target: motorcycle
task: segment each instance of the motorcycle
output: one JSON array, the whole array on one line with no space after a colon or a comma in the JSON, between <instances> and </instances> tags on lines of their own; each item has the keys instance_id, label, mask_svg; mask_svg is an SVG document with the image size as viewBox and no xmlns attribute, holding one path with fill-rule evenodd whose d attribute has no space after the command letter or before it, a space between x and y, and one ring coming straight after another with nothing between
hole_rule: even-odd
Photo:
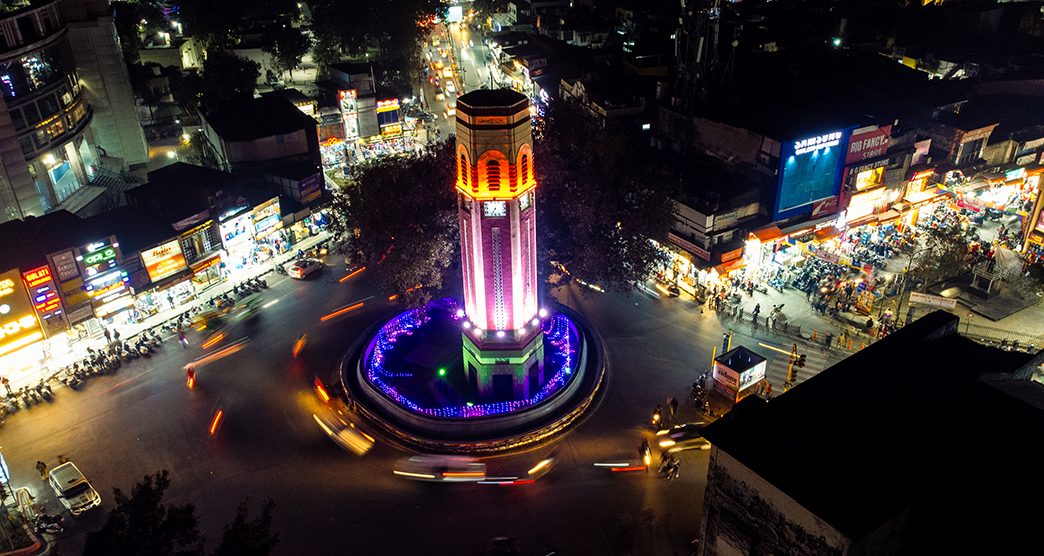
<instances>
[{"instance_id":1,"label":"motorcycle","mask_svg":"<svg viewBox=\"0 0 1044 556\"><path fill-rule=\"evenodd\" d=\"M63 533L64 529L62 524L65 519L60 516L51 516L45 513L41 512L37 517L34 524L34 531L37 533L45 533L53 535L58 535Z\"/></svg>"},{"instance_id":2,"label":"motorcycle","mask_svg":"<svg viewBox=\"0 0 1044 556\"><path fill-rule=\"evenodd\" d=\"M45 381L41 380L34 389L40 397L44 400L50 402L53 398L53 394L47 386L45 389Z\"/></svg>"},{"instance_id":3,"label":"motorcycle","mask_svg":"<svg viewBox=\"0 0 1044 556\"><path fill-rule=\"evenodd\" d=\"M659 472L668 481L678 478L680 467L680 461L675 455L671 454L666 458L661 461Z\"/></svg>"}]
</instances>

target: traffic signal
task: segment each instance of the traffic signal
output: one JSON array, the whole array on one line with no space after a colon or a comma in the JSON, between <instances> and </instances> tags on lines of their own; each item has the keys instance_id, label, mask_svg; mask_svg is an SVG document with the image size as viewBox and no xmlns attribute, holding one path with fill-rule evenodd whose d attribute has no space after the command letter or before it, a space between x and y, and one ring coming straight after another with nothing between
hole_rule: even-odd
<instances>
[{"instance_id":1,"label":"traffic signal","mask_svg":"<svg viewBox=\"0 0 1044 556\"><path fill-rule=\"evenodd\" d=\"M806 355L804 354L800 354L797 359L795 364L799 367L803 368L805 366L806 362Z\"/></svg>"}]
</instances>

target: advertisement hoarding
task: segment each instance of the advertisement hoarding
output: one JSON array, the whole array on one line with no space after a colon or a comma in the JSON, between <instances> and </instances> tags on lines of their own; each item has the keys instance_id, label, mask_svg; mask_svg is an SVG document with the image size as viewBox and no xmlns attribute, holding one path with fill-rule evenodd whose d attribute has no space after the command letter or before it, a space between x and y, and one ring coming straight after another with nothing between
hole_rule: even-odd
<instances>
[{"instance_id":1,"label":"advertisement hoarding","mask_svg":"<svg viewBox=\"0 0 1044 556\"><path fill-rule=\"evenodd\" d=\"M918 292L911 292L909 299L909 303L944 309L953 310L956 306L957 300Z\"/></svg>"},{"instance_id":2,"label":"advertisement hoarding","mask_svg":"<svg viewBox=\"0 0 1044 556\"><path fill-rule=\"evenodd\" d=\"M845 145L847 144L848 130L839 130L785 143L780 160L781 166L773 217L777 219L797 213L815 203L838 195L844 159Z\"/></svg>"},{"instance_id":3,"label":"advertisement hoarding","mask_svg":"<svg viewBox=\"0 0 1044 556\"><path fill-rule=\"evenodd\" d=\"M46 333L50 334L65 328L65 324L62 317L63 307L59 293L49 266L42 266L22 273L22 277L28 293L38 317L42 320L42 325Z\"/></svg>"},{"instance_id":4,"label":"advertisement hoarding","mask_svg":"<svg viewBox=\"0 0 1044 556\"><path fill-rule=\"evenodd\" d=\"M144 250L140 254L142 262L152 282L157 282L163 279L189 269L178 240L172 240L153 248Z\"/></svg>"},{"instance_id":5,"label":"advertisement hoarding","mask_svg":"<svg viewBox=\"0 0 1044 556\"><path fill-rule=\"evenodd\" d=\"M741 391L749 387L757 384L765 378L767 367L767 361L762 361L753 367L740 374L739 381L739 390Z\"/></svg>"},{"instance_id":6,"label":"advertisement hoarding","mask_svg":"<svg viewBox=\"0 0 1044 556\"><path fill-rule=\"evenodd\" d=\"M12 269L0 274L0 356L5 355L41 340L45 337L28 294L25 288L22 275L18 269Z\"/></svg>"},{"instance_id":7,"label":"advertisement hoarding","mask_svg":"<svg viewBox=\"0 0 1044 556\"><path fill-rule=\"evenodd\" d=\"M740 378L738 373L723 364L719 362L715 361L713 371L712 378L718 383L726 387L733 392L737 392L739 390Z\"/></svg>"},{"instance_id":8,"label":"advertisement hoarding","mask_svg":"<svg viewBox=\"0 0 1044 556\"><path fill-rule=\"evenodd\" d=\"M848 145L848 150L845 162L846 166L882 157L886 154L890 144L891 130L891 125L884 126L870 126L854 130Z\"/></svg>"},{"instance_id":9,"label":"advertisement hoarding","mask_svg":"<svg viewBox=\"0 0 1044 556\"><path fill-rule=\"evenodd\" d=\"M256 238L261 238L275 230L282 227L280 207L278 196L260 205L253 210L252 217L254 224L254 234Z\"/></svg>"}]
</instances>

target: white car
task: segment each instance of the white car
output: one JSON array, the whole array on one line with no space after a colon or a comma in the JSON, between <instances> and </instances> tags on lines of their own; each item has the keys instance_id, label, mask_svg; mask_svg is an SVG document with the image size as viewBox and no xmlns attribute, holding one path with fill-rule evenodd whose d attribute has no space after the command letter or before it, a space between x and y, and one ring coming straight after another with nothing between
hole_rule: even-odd
<instances>
[{"instance_id":1,"label":"white car","mask_svg":"<svg viewBox=\"0 0 1044 556\"><path fill-rule=\"evenodd\" d=\"M451 80L447 80L446 85L446 89L447 93L451 94L456 92L455 83Z\"/></svg>"},{"instance_id":2,"label":"white car","mask_svg":"<svg viewBox=\"0 0 1044 556\"><path fill-rule=\"evenodd\" d=\"M469 458L457 456L446 456L420 455L400 460L395 463L394 474L405 478L424 481L447 482L475 482L484 480L486 476L486 465Z\"/></svg>"},{"instance_id":3,"label":"white car","mask_svg":"<svg viewBox=\"0 0 1044 556\"><path fill-rule=\"evenodd\" d=\"M48 482L58 497L61 503L75 516L100 504L101 500L100 496L76 466L71 462L66 462L52 469L48 474Z\"/></svg>"},{"instance_id":4,"label":"white car","mask_svg":"<svg viewBox=\"0 0 1044 556\"><path fill-rule=\"evenodd\" d=\"M445 95L444 93L440 91L441 92L437 92L435 97L437 101L444 101L445 99Z\"/></svg>"},{"instance_id":5,"label":"white car","mask_svg":"<svg viewBox=\"0 0 1044 556\"><path fill-rule=\"evenodd\" d=\"M312 274L321 270L324 265L321 260L310 258L303 258L292 263L287 269L288 275L297 279L303 279Z\"/></svg>"}]
</instances>

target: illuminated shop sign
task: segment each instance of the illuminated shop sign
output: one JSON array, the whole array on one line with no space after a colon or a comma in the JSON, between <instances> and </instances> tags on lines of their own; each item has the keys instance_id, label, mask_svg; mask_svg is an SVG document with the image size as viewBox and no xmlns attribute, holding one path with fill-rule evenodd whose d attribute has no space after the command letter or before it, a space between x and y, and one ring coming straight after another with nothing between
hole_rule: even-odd
<instances>
[{"instance_id":1,"label":"illuminated shop sign","mask_svg":"<svg viewBox=\"0 0 1044 556\"><path fill-rule=\"evenodd\" d=\"M280 213L280 206L278 196L272 199L255 208L251 215L254 223L255 237L262 237L272 231L281 227L282 223Z\"/></svg>"},{"instance_id":2,"label":"illuminated shop sign","mask_svg":"<svg viewBox=\"0 0 1044 556\"><path fill-rule=\"evenodd\" d=\"M850 141L846 161L846 166L884 156L887 152L890 143L891 131L891 125L881 127L873 126L854 130Z\"/></svg>"},{"instance_id":3,"label":"illuminated shop sign","mask_svg":"<svg viewBox=\"0 0 1044 556\"><path fill-rule=\"evenodd\" d=\"M80 250L80 254L77 258L82 267L84 278L90 278L109 271L117 267L118 263L118 252L115 244L111 244L106 242L99 242L91 244Z\"/></svg>"},{"instance_id":4,"label":"illuminated shop sign","mask_svg":"<svg viewBox=\"0 0 1044 556\"><path fill-rule=\"evenodd\" d=\"M155 282L188 269L187 264L178 240L173 240L153 248L141 252L141 259L151 280Z\"/></svg>"},{"instance_id":5,"label":"illuminated shop sign","mask_svg":"<svg viewBox=\"0 0 1044 556\"><path fill-rule=\"evenodd\" d=\"M23 279L37 315L46 321L54 318L61 314L62 310L61 300L49 267L43 266L23 273Z\"/></svg>"},{"instance_id":6,"label":"illuminated shop sign","mask_svg":"<svg viewBox=\"0 0 1044 556\"><path fill-rule=\"evenodd\" d=\"M346 140L351 140L359 137L358 121L357 95L356 90L343 90L338 92L339 103Z\"/></svg>"},{"instance_id":7,"label":"illuminated shop sign","mask_svg":"<svg viewBox=\"0 0 1044 556\"><path fill-rule=\"evenodd\" d=\"M794 142L794 155L801 155L821 149L833 147L839 145L843 133L840 131L836 131L800 140Z\"/></svg>"},{"instance_id":8,"label":"illuminated shop sign","mask_svg":"<svg viewBox=\"0 0 1044 556\"><path fill-rule=\"evenodd\" d=\"M226 249L231 249L248 242L253 236L252 222L250 211L219 224L223 244Z\"/></svg>"},{"instance_id":9,"label":"illuminated shop sign","mask_svg":"<svg viewBox=\"0 0 1044 556\"><path fill-rule=\"evenodd\" d=\"M0 274L0 357L26 346L43 339L43 332L23 283L23 277L18 269L13 269Z\"/></svg>"}]
</instances>

